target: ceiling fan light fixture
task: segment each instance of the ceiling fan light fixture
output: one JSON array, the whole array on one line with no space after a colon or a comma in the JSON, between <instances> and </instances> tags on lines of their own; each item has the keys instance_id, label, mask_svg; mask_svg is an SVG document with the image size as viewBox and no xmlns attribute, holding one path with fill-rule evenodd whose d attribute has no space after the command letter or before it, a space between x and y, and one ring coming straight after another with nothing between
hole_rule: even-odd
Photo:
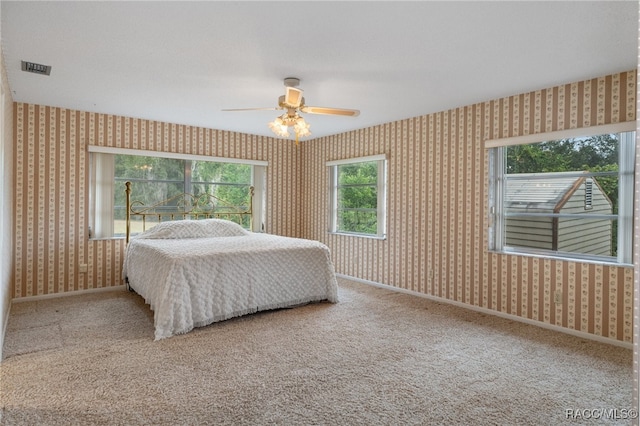
<instances>
[{"instance_id":1,"label":"ceiling fan light fixture","mask_svg":"<svg viewBox=\"0 0 640 426\"><path fill-rule=\"evenodd\" d=\"M269 127L277 136L282 137L289 137L290 134L288 130L288 126L283 119L283 117L277 117L273 122L269 122L268 125Z\"/></svg>"},{"instance_id":2,"label":"ceiling fan light fixture","mask_svg":"<svg viewBox=\"0 0 640 426\"><path fill-rule=\"evenodd\" d=\"M309 124L305 122L304 118L300 117L296 120L296 121L295 125L293 127L297 137L305 137L311 135L310 129L310 125Z\"/></svg>"},{"instance_id":3,"label":"ceiling fan light fixture","mask_svg":"<svg viewBox=\"0 0 640 426\"><path fill-rule=\"evenodd\" d=\"M279 137L290 137L289 127L292 127L296 137L296 142L302 137L306 137L311 135L310 126L298 113L286 113L278 117L273 121L268 123L269 128Z\"/></svg>"}]
</instances>

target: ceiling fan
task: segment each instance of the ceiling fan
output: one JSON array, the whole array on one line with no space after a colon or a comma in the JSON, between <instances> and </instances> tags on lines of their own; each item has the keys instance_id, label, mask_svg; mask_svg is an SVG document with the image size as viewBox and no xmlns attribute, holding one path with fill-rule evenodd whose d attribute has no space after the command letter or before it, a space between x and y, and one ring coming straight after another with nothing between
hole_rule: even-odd
<instances>
[{"instance_id":1,"label":"ceiling fan","mask_svg":"<svg viewBox=\"0 0 640 426\"><path fill-rule=\"evenodd\" d=\"M292 127L296 137L296 143L298 143L299 138L311 135L310 126L299 113L350 116L354 117L359 115L359 110L327 107L321 107L307 106L303 95L303 90L299 89L300 79L293 77L284 78L285 94L279 97L277 107L267 108L222 109L225 111L275 110L285 110L286 112L268 124L271 129L277 136L284 137L289 137L289 127Z\"/></svg>"}]
</instances>

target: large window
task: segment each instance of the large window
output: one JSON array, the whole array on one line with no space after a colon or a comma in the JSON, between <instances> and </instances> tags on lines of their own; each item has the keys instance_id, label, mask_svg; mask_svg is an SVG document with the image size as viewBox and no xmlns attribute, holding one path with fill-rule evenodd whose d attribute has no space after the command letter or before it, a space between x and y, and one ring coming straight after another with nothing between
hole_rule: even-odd
<instances>
[{"instance_id":1,"label":"large window","mask_svg":"<svg viewBox=\"0 0 640 426\"><path fill-rule=\"evenodd\" d=\"M206 157L164 154L137 151L133 153L123 150L115 150L115 152L91 152L91 160L92 190L91 195L91 233L93 237L99 238L124 236L126 208L125 182L132 182L131 199L147 205L152 205L183 193L189 193L197 197L203 194L209 194L227 202L233 206L248 206L251 185L256 188L253 203L254 222L253 230L262 230L262 222L261 218L264 182L264 165L259 162L241 161L229 159L211 159ZM134 234L143 230L143 224L132 216L131 231ZM246 218L245 228L250 228L250 220ZM145 229L153 226L147 218ZM169 210L172 206L163 206Z\"/></svg>"},{"instance_id":2,"label":"large window","mask_svg":"<svg viewBox=\"0 0 640 426\"><path fill-rule=\"evenodd\" d=\"M386 193L386 163L384 155L328 162L330 176L331 188L330 199L331 207L330 232L371 236L383 238L385 234L386 211L385 207Z\"/></svg>"},{"instance_id":3,"label":"large window","mask_svg":"<svg viewBox=\"0 0 640 426\"><path fill-rule=\"evenodd\" d=\"M632 237L632 212L635 141L635 133L627 130L633 127L623 124L502 140L487 141L490 152L490 202L491 220L490 245L492 249L505 252L526 253L556 257L623 263L631 263ZM541 138L534 142L530 141L536 137Z\"/></svg>"}]
</instances>

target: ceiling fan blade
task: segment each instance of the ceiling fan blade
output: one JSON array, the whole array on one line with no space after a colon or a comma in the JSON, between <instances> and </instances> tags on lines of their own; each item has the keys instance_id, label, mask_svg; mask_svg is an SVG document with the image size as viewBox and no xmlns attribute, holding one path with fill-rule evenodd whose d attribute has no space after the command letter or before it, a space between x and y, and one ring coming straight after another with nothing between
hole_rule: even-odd
<instances>
[{"instance_id":1,"label":"ceiling fan blade","mask_svg":"<svg viewBox=\"0 0 640 426\"><path fill-rule=\"evenodd\" d=\"M266 110L270 111L277 110L281 110L284 108L278 107L268 107L264 108L249 108L229 109L223 109L220 111L247 111Z\"/></svg>"},{"instance_id":2,"label":"ceiling fan blade","mask_svg":"<svg viewBox=\"0 0 640 426\"><path fill-rule=\"evenodd\" d=\"M332 115L353 116L358 116L360 112L359 110L347 109L335 108L325 107L321 107L305 106L299 110L305 113L316 114Z\"/></svg>"},{"instance_id":3,"label":"ceiling fan blade","mask_svg":"<svg viewBox=\"0 0 640 426\"><path fill-rule=\"evenodd\" d=\"M292 87L286 87L286 91L284 101L285 104L290 107L295 108L299 107L301 105L303 97L303 90Z\"/></svg>"}]
</instances>

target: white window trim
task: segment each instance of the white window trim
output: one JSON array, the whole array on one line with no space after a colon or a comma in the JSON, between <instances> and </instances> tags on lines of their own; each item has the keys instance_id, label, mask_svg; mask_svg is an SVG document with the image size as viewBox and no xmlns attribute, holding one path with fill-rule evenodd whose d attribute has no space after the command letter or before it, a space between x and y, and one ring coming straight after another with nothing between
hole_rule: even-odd
<instances>
[{"instance_id":1,"label":"white window trim","mask_svg":"<svg viewBox=\"0 0 640 426\"><path fill-rule=\"evenodd\" d=\"M621 134L619 153L619 194L626 193L635 194L633 190L629 191L624 188L634 187L634 166L635 156L628 153L635 148L635 138L632 132L636 131L637 125L635 120L621 123L527 135L485 141L485 149L490 149L489 154L489 249L499 252L561 259L565 260L630 265L632 261L633 241L633 233L628 231L633 229L633 197L618 196L618 243L617 258L609 258L576 253L555 253L544 250L526 249L519 249L504 246L504 230L502 226L498 226L503 215L504 191L504 181L502 177L504 170L504 160L501 149L493 149L509 146L529 144L555 140L577 138L605 134Z\"/></svg>"},{"instance_id":2,"label":"white window trim","mask_svg":"<svg viewBox=\"0 0 640 426\"><path fill-rule=\"evenodd\" d=\"M325 165L329 168L329 187L330 191L329 216L329 233L334 234L360 237L367 238L382 239L386 239L386 218L387 216L386 205L387 158L386 154L380 154L376 155L328 161ZM337 174L339 165L353 164L369 162L378 161L377 194L377 234L354 233L341 231L336 231L337 223L337 191L336 189L338 178Z\"/></svg>"},{"instance_id":3,"label":"white window trim","mask_svg":"<svg viewBox=\"0 0 640 426\"><path fill-rule=\"evenodd\" d=\"M619 133L635 131L637 126L636 121L629 121L618 123L582 128L569 129L543 133L538 133L512 137L486 140L484 144L485 149L507 146L520 145L543 142L547 141L565 139L585 137L596 135L612 133Z\"/></svg>"},{"instance_id":4,"label":"white window trim","mask_svg":"<svg viewBox=\"0 0 640 426\"><path fill-rule=\"evenodd\" d=\"M378 155L374 155L370 156L353 158L347 159L334 160L326 162L326 166L332 166L357 163L377 161L383 160L386 161L386 154L380 154Z\"/></svg>"},{"instance_id":5,"label":"white window trim","mask_svg":"<svg viewBox=\"0 0 640 426\"><path fill-rule=\"evenodd\" d=\"M115 160L115 155L92 155L90 171L91 173L91 186L89 198L90 202L90 237L97 239L113 237L114 231L114 198L115 184L114 180ZM100 191L96 190L99 185L103 189Z\"/></svg>"},{"instance_id":6,"label":"white window trim","mask_svg":"<svg viewBox=\"0 0 640 426\"><path fill-rule=\"evenodd\" d=\"M252 166L252 183L254 187L253 208L252 214L253 218L253 232L265 232L266 214L266 169L268 161L219 157L188 154L109 147L90 145L86 148L89 153L97 153L117 155L132 155L187 160L242 164ZM89 189L90 217L89 221L90 231L89 235L90 239L98 239L125 238L113 236L113 200L114 182L108 183L104 176L109 176L111 181L114 173L114 161L106 162L97 158L106 156L91 156L91 184ZM97 195L95 183L102 179L107 191L103 191L101 196Z\"/></svg>"},{"instance_id":7,"label":"white window trim","mask_svg":"<svg viewBox=\"0 0 640 426\"><path fill-rule=\"evenodd\" d=\"M88 152L127 155L131 155L166 158L201 161L232 163L262 166L268 166L269 162L261 160L245 159L231 158L179 153L152 151L101 146L89 145L88 148Z\"/></svg>"},{"instance_id":8,"label":"white window trim","mask_svg":"<svg viewBox=\"0 0 640 426\"><path fill-rule=\"evenodd\" d=\"M619 179L618 212L618 227L617 231L618 245L618 255L617 262L623 264L631 264L633 253L633 217L634 199L633 201L635 174L634 176L635 160L634 150L638 148L635 147L635 133L631 133L632 131L626 131L621 134L620 142ZM621 196L622 192L632 196ZM633 128L633 132L637 130Z\"/></svg>"}]
</instances>

